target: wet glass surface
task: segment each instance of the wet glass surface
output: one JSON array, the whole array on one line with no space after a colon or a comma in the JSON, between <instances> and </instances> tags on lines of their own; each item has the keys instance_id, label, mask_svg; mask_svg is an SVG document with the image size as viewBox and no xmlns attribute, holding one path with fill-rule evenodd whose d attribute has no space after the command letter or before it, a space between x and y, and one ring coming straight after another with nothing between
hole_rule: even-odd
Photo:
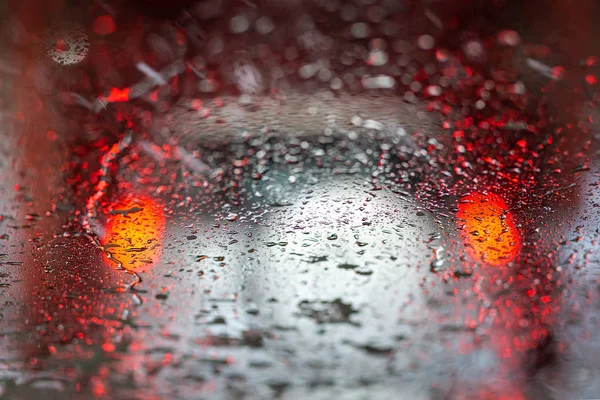
<instances>
[{"instance_id":1,"label":"wet glass surface","mask_svg":"<svg viewBox=\"0 0 600 400\"><path fill-rule=\"evenodd\" d=\"M10 2L3 6L0 69L0 306L0 398L230 399L594 399L600 394L600 296L598 118L596 110L598 51L594 39L597 6L585 0L577 7L556 0L543 7L537 4L368 1L215 1L133 2L101 0L88 2L48 1Z\"/></svg>"}]
</instances>

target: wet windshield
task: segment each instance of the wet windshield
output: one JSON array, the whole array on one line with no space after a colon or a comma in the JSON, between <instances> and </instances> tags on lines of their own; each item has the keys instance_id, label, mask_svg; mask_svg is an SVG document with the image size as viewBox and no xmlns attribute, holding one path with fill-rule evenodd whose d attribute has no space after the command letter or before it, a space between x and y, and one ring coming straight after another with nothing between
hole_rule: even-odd
<instances>
[{"instance_id":1,"label":"wet windshield","mask_svg":"<svg viewBox=\"0 0 600 400\"><path fill-rule=\"evenodd\" d=\"M26 0L0 4L0 199L0 397L11 399L48 398L166 399L587 399L600 394L600 343L597 336L600 312L598 113L597 4L587 0L576 6L557 0L548 3L357 0L58 1Z\"/></svg>"}]
</instances>

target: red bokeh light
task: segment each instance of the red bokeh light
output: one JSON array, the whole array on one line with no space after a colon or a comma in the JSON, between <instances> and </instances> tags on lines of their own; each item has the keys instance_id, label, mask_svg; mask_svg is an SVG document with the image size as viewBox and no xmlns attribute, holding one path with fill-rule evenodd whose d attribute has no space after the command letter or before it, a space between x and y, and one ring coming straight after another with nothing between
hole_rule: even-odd
<instances>
[{"instance_id":1,"label":"red bokeh light","mask_svg":"<svg viewBox=\"0 0 600 400\"><path fill-rule=\"evenodd\" d=\"M108 15L101 15L94 20L93 25L93 31L97 34L102 36L107 35L113 33L116 29L116 25L114 20L112 16Z\"/></svg>"}]
</instances>

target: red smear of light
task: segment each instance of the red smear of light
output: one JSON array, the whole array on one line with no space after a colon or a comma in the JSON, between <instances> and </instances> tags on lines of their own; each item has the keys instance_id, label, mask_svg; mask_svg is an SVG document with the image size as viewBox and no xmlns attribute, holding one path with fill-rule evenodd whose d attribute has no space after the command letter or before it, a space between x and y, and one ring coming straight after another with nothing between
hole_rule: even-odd
<instances>
[{"instance_id":1,"label":"red smear of light","mask_svg":"<svg viewBox=\"0 0 600 400\"><path fill-rule=\"evenodd\" d=\"M541 298L542 303L547 304L551 302L552 300L551 296L547 295L543 296Z\"/></svg>"},{"instance_id":2,"label":"red smear of light","mask_svg":"<svg viewBox=\"0 0 600 400\"><path fill-rule=\"evenodd\" d=\"M106 224L105 233L102 242L112 259L122 264L127 270L136 271L147 269L159 259L160 252L165 226L165 214L163 209L156 201L149 197L130 195L116 202L112 205L110 214Z\"/></svg>"},{"instance_id":3,"label":"red smear of light","mask_svg":"<svg viewBox=\"0 0 600 400\"><path fill-rule=\"evenodd\" d=\"M590 85L594 85L598 83L598 79L595 75L591 74L588 74L586 77L586 82Z\"/></svg>"},{"instance_id":4,"label":"red smear of light","mask_svg":"<svg viewBox=\"0 0 600 400\"><path fill-rule=\"evenodd\" d=\"M496 266L502 266L515 259L520 249L520 237L511 212L501 197L492 193L487 194L473 193L463 198L459 205L457 217L463 225L461 233L470 255L483 263Z\"/></svg>"},{"instance_id":5,"label":"red smear of light","mask_svg":"<svg viewBox=\"0 0 600 400\"><path fill-rule=\"evenodd\" d=\"M112 88L110 93L108 97L104 98L108 101L111 102L125 102L129 100L129 88L121 89L116 88Z\"/></svg>"},{"instance_id":6,"label":"red smear of light","mask_svg":"<svg viewBox=\"0 0 600 400\"><path fill-rule=\"evenodd\" d=\"M564 67L560 66L556 66L552 67L551 73L554 78L559 80L562 79L565 73L565 71Z\"/></svg>"},{"instance_id":7,"label":"red smear of light","mask_svg":"<svg viewBox=\"0 0 600 400\"><path fill-rule=\"evenodd\" d=\"M177 43L181 46L185 45L186 39L186 37L185 30L181 29L179 29L176 34L176 39Z\"/></svg>"},{"instance_id":8,"label":"red smear of light","mask_svg":"<svg viewBox=\"0 0 600 400\"><path fill-rule=\"evenodd\" d=\"M92 377L90 381L91 389L92 393L95 398L101 398L105 396L106 394L106 388L103 381L98 377Z\"/></svg>"},{"instance_id":9,"label":"red smear of light","mask_svg":"<svg viewBox=\"0 0 600 400\"><path fill-rule=\"evenodd\" d=\"M114 19L111 15L102 15L97 17L93 23L93 31L97 34L102 36L107 35L113 33L116 29L116 25Z\"/></svg>"},{"instance_id":10,"label":"red smear of light","mask_svg":"<svg viewBox=\"0 0 600 400\"><path fill-rule=\"evenodd\" d=\"M54 141L58 139L58 135L55 131L51 130L48 130L47 132L47 136L49 141Z\"/></svg>"},{"instance_id":11,"label":"red smear of light","mask_svg":"<svg viewBox=\"0 0 600 400\"><path fill-rule=\"evenodd\" d=\"M106 151L100 159L101 169L94 174L94 178L98 178L98 182L95 186L95 192L88 200L86 205L88 212L92 212L95 208L100 199L104 196L108 183L106 179L112 165L118 156L123 151L119 143L115 143L110 148L110 150Z\"/></svg>"},{"instance_id":12,"label":"red smear of light","mask_svg":"<svg viewBox=\"0 0 600 400\"><path fill-rule=\"evenodd\" d=\"M191 108L195 110L199 110L202 109L202 100L198 99L194 99L191 103Z\"/></svg>"},{"instance_id":13,"label":"red smear of light","mask_svg":"<svg viewBox=\"0 0 600 400\"><path fill-rule=\"evenodd\" d=\"M102 349L106 352L110 353L115 351L116 347L114 344L107 342L102 345Z\"/></svg>"}]
</instances>

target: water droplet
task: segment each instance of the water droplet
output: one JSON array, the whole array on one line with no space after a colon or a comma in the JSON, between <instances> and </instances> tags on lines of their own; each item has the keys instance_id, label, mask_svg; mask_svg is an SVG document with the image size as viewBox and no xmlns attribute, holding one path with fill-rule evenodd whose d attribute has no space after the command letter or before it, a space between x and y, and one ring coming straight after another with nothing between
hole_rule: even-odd
<instances>
[{"instance_id":1,"label":"water droplet","mask_svg":"<svg viewBox=\"0 0 600 400\"><path fill-rule=\"evenodd\" d=\"M424 50L429 50L433 48L435 44L435 39L430 35L423 35L418 38L417 43L419 47L420 48Z\"/></svg>"}]
</instances>

